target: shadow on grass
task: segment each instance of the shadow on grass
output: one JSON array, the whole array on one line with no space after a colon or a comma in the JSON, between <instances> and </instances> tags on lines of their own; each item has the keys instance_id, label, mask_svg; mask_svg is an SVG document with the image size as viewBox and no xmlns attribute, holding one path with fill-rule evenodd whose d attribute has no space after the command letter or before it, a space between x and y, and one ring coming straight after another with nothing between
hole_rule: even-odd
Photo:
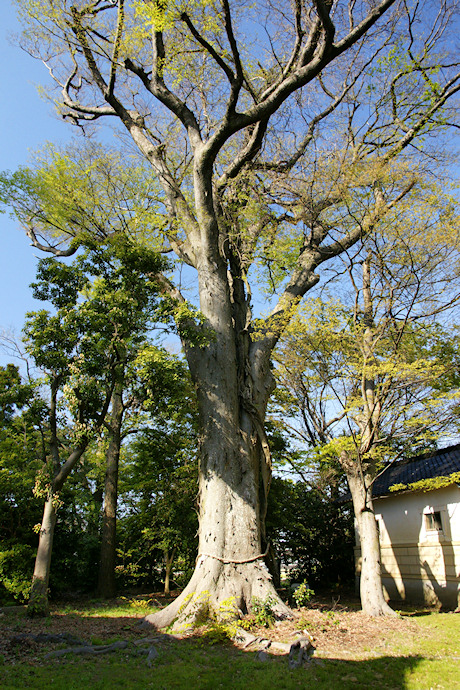
<instances>
[{"instance_id":1,"label":"shadow on grass","mask_svg":"<svg viewBox=\"0 0 460 690\"><path fill-rule=\"evenodd\" d=\"M418 666L424 659L420 656L387 656L349 660L329 657L315 658L296 669L289 668L287 655L268 654L260 658L257 651L245 651L230 642L216 642L203 636L195 635L179 639L139 626L141 619L124 615L105 618L103 614L96 617L75 614L55 613L51 618L31 621L21 614L1 618L2 640L0 647L0 677L3 690L47 687L52 679L52 687L58 690L104 690L108 688L138 689L155 688L168 690L176 688L247 690L248 686L257 690L312 688L319 690L383 689L406 690L409 677L416 675ZM56 657L45 657L51 652L69 647L68 643L46 641L46 636L65 632L93 643L94 647L117 640L126 640L127 647L108 653L71 653ZM39 634L45 635L43 644L36 639Z\"/></svg>"}]
</instances>

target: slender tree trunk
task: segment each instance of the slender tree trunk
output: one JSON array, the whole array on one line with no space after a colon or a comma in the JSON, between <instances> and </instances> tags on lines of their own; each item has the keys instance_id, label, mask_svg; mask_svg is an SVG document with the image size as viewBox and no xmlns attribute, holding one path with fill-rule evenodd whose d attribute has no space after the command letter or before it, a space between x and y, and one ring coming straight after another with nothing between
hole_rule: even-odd
<instances>
[{"instance_id":1,"label":"slender tree trunk","mask_svg":"<svg viewBox=\"0 0 460 690\"><path fill-rule=\"evenodd\" d=\"M54 479L48 491L44 507L43 517L39 535L39 541L33 574L31 592L28 604L28 616L45 616L49 614L48 597L48 590L54 532L56 521L56 503L59 499L59 493L70 472L81 457L87 445L87 439L81 445L73 451L62 466L54 458L55 474Z\"/></svg>"},{"instance_id":2,"label":"slender tree trunk","mask_svg":"<svg viewBox=\"0 0 460 690\"><path fill-rule=\"evenodd\" d=\"M276 593L262 553L262 538L269 470L263 448L263 422L267 401L272 389L272 378L267 360L261 357L258 342L251 343L248 335L235 328L237 321L230 297L225 263L216 261L199 269L200 287L200 306L214 332L214 339L204 348L188 348L187 355L191 373L197 387L202 437L200 452L199 495L199 551L194 573L184 592L166 609L147 617L147 621L159 627L172 625L177 629L192 625L196 617L210 608L218 615L232 609L235 615L249 611L254 597L265 600L269 597L273 599L275 612L281 617L291 614Z\"/></svg>"},{"instance_id":3,"label":"slender tree trunk","mask_svg":"<svg viewBox=\"0 0 460 690\"><path fill-rule=\"evenodd\" d=\"M45 616L49 615L48 590L54 532L56 521L56 512L53 502L53 492L50 491L45 502L42 521L39 536L39 541L33 574L31 591L28 603L28 616Z\"/></svg>"},{"instance_id":4,"label":"slender tree trunk","mask_svg":"<svg viewBox=\"0 0 460 690\"><path fill-rule=\"evenodd\" d=\"M115 574L116 554L116 519L117 509L119 461L121 442L121 429L124 409L122 397L123 383L118 381L112 395L112 409L108 427L109 431L109 442L106 457L106 467L104 493L104 505L102 523L100 561L98 579L98 594L103 597L108 598L115 596L116 590Z\"/></svg>"},{"instance_id":5,"label":"slender tree trunk","mask_svg":"<svg viewBox=\"0 0 460 690\"><path fill-rule=\"evenodd\" d=\"M362 412L355 418L361 432L357 457L354 461L344 455L340 458L349 483L359 535L361 551L360 591L362 611L369 616L396 615L384 598L381 574L381 560L379 535L372 500L372 483L375 476L375 467L363 459L372 448L378 435L381 410L381 400L376 393L376 387L373 373L368 370L369 365L375 362L375 341L374 310L371 286L371 256L369 253L362 265L363 275L364 331L362 340L363 372L361 391L362 403Z\"/></svg>"},{"instance_id":6,"label":"slender tree trunk","mask_svg":"<svg viewBox=\"0 0 460 690\"><path fill-rule=\"evenodd\" d=\"M174 546L170 554L166 548L164 553L165 565L165 573L164 592L165 596L170 594L170 577L176 549Z\"/></svg>"},{"instance_id":7,"label":"slender tree trunk","mask_svg":"<svg viewBox=\"0 0 460 690\"><path fill-rule=\"evenodd\" d=\"M360 594L363 613L376 617L384 615L397 615L385 600L383 590L381 575L381 561L379 535L373 507L371 492L371 478L365 475L361 477L358 473L348 473L347 477L352 497L359 535L361 552Z\"/></svg>"}]
</instances>

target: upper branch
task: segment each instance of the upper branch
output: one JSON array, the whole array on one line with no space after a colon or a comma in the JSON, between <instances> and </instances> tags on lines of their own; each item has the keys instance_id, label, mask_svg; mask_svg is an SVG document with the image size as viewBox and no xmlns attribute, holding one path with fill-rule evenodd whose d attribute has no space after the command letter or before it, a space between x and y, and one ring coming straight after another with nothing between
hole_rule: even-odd
<instances>
[{"instance_id":1,"label":"upper branch","mask_svg":"<svg viewBox=\"0 0 460 690\"><path fill-rule=\"evenodd\" d=\"M231 68L226 63L216 50L198 31L191 20L189 16L185 11L181 15L182 22L183 20L190 32L197 42L209 53L225 74L230 84L234 84L235 76Z\"/></svg>"},{"instance_id":2,"label":"upper branch","mask_svg":"<svg viewBox=\"0 0 460 690\"><path fill-rule=\"evenodd\" d=\"M110 76L108 90L108 94L113 94L115 84L118 58L124 23L124 0L118 0L118 15L116 36L113 48L111 63Z\"/></svg>"},{"instance_id":3,"label":"upper branch","mask_svg":"<svg viewBox=\"0 0 460 690\"><path fill-rule=\"evenodd\" d=\"M222 146L229 137L238 131L261 121L267 121L291 94L314 79L333 60L359 41L396 0L383 0L359 25L352 29L344 39L335 45L332 39L332 33L324 17L325 26L319 18L313 25L306 46L300 54L295 68L288 74L266 90L257 102L243 113L236 113L232 116L225 119L206 145L203 157L203 163L213 162ZM317 12L327 12L327 5L321 2Z\"/></svg>"},{"instance_id":4,"label":"upper branch","mask_svg":"<svg viewBox=\"0 0 460 690\"><path fill-rule=\"evenodd\" d=\"M141 78L146 88L181 121L188 133L193 148L196 148L202 141L199 125L194 114L181 99L176 96L166 85L163 78L164 66L166 57L162 31L154 31L152 40L153 58L153 65L152 76L150 82L143 79L140 72L134 70ZM134 64L130 60L130 65Z\"/></svg>"},{"instance_id":5,"label":"upper branch","mask_svg":"<svg viewBox=\"0 0 460 690\"><path fill-rule=\"evenodd\" d=\"M296 150L290 157L279 161L255 163L252 167L258 170L271 170L282 173L292 169L302 156L313 139L317 125L335 110L340 104L349 92L359 77L357 76L350 84L346 85L343 89L326 108L312 119L309 124L305 135L298 146Z\"/></svg>"},{"instance_id":6,"label":"upper branch","mask_svg":"<svg viewBox=\"0 0 460 690\"><path fill-rule=\"evenodd\" d=\"M227 0L223 0L226 33L229 41L235 65L236 77L232 83L231 93L228 105L228 111L233 112L236 106L240 90L244 80L244 73L236 40L233 29L229 4Z\"/></svg>"},{"instance_id":7,"label":"upper branch","mask_svg":"<svg viewBox=\"0 0 460 690\"><path fill-rule=\"evenodd\" d=\"M324 29L324 39L326 44L331 45L333 41L335 34L335 28L330 16L330 12L332 7L332 3L331 0L326 0L326 3L322 0L315 0L315 4L317 9L318 15L321 21L321 23Z\"/></svg>"},{"instance_id":8,"label":"upper branch","mask_svg":"<svg viewBox=\"0 0 460 690\"><path fill-rule=\"evenodd\" d=\"M56 246L48 244L42 244L38 239L35 230L31 227L26 228L26 234L31 241L32 246L33 246L41 251L52 254L57 257L67 257L71 256L76 253L77 249L76 245L72 244L65 250L58 249Z\"/></svg>"},{"instance_id":9,"label":"upper branch","mask_svg":"<svg viewBox=\"0 0 460 690\"><path fill-rule=\"evenodd\" d=\"M295 15L296 37L293 49L290 57L285 66L283 70L283 78L289 73L296 62L298 58L302 44L303 39L305 34L302 25L302 4L299 0L295 0Z\"/></svg>"},{"instance_id":10,"label":"upper branch","mask_svg":"<svg viewBox=\"0 0 460 690\"><path fill-rule=\"evenodd\" d=\"M325 239L325 233L320 230L316 242L306 244L301 250L297 266L292 275L277 304L265 321L262 331L264 335L263 342L259 345L259 349L263 348L267 357L269 357L283 331L286 320L285 316L308 291L318 283L319 277L315 272L320 265L334 257L338 256L352 247L363 237L370 233L377 223L405 196L409 193L415 183L415 179L407 184L397 197L390 202L386 202L380 190L376 188L374 207L368 212L363 220L341 238L327 245L321 246L321 242Z\"/></svg>"},{"instance_id":11,"label":"upper branch","mask_svg":"<svg viewBox=\"0 0 460 690\"><path fill-rule=\"evenodd\" d=\"M222 191L229 181L231 179L235 178L245 165L254 159L259 152L261 148L268 124L268 120L264 120L259 122L254 126L246 144L227 167L219 179L216 185L217 190Z\"/></svg>"},{"instance_id":12,"label":"upper branch","mask_svg":"<svg viewBox=\"0 0 460 690\"><path fill-rule=\"evenodd\" d=\"M443 107L446 102L454 95L460 91L460 73L457 73L450 79L440 91L435 101L432 105L391 149L384 155L384 161L386 162L393 158L413 141L416 136L431 120L434 114Z\"/></svg>"}]
</instances>

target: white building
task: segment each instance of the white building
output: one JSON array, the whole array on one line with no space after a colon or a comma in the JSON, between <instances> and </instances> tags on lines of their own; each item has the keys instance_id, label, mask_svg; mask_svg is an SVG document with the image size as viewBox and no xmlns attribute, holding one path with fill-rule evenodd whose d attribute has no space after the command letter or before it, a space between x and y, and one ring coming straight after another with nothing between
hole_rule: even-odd
<instances>
[{"instance_id":1,"label":"white building","mask_svg":"<svg viewBox=\"0 0 460 690\"><path fill-rule=\"evenodd\" d=\"M455 608L460 606L460 444L390 466L376 481L373 488L374 508L379 527L383 584L389 599L393 602L404 600L440 605L444 608ZM360 552L358 546L355 553L358 576L360 568ZM404 485L408 488L395 492L390 490L393 485Z\"/></svg>"}]
</instances>

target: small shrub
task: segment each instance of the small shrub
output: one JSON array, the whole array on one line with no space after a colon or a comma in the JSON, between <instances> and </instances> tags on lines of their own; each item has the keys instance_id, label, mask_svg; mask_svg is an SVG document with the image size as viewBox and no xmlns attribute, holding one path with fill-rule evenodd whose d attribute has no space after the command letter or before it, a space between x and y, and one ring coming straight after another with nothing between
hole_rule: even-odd
<instances>
[{"instance_id":1,"label":"small shrub","mask_svg":"<svg viewBox=\"0 0 460 690\"><path fill-rule=\"evenodd\" d=\"M251 614L246 615L244 618L237 621L237 627L241 628L244 630L248 631L252 629L255 625L255 619L253 615Z\"/></svg>"},{"instance_id":2,"label":"small shrub","mask_svg":"<svg viewBox=\"0 0 460 690\"><path fill-rule=\"evenodd\" d=\"M314 590L310 589L307 582L303 581L296 589L293 594L293 598L298 608L305 606L309 603L314 595Z\"/></svg>"},{"instance_id":3,"label":"small shrub","mask_svg":"<svg viewBox=\"0 0 460 690\"><path fill-rule=\"evenodd\" d=\"M222 644L229 641L234 636L234 631L232 627L224 623L213 621L208 626L201 634L201 642L209 645Z\"/></svg>"},{"instance_id":4,"label":"small shrub","mask_svg":"<svg viewBox=\"0 0 460 690\"><path fill-rule=\"evenodd\" d=\"M129 608L137 612L142 613L146 610L151 609L155 603L153 599L132 599L128 601Z\"/></svg>"},{"instance_id":5,"label":"small shrub","mask_svg":"<svg viewBox=\"0 0 460 690\"><path fill-rule=\"evenodd\" d=\"M326 615L326 619L327 621L330 625L339 626L340 624L340 619L334 611L328 611Z\"/></svg>"},{"instance_id":6,"label":"small shrub","mask_svg":"<svg viewBox=\"0 0 460 690\"><path fill-rule=\"evenodd\" d=\"M254 619L256 625L266 627L270 627L273 625L275 618L273 608L277 601L270 596L266 596L268 597L264 600L254 597L252 598L251 609Z\"/></svg>"}]
</instances>

